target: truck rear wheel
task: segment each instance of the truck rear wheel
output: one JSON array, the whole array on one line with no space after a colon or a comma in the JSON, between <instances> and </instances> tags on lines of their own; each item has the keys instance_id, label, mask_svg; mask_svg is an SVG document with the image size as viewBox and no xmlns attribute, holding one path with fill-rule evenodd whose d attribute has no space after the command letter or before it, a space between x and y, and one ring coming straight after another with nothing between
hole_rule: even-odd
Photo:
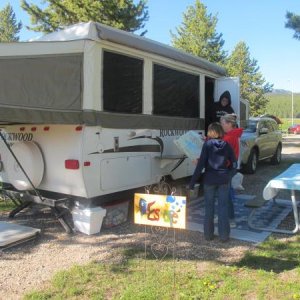
<instances>
[{"instance_id":1,"label":"truck rear wheel","mask_svg":"<svg viewBox=\"0 0 300 300\"><path fill-rule=\"evenodd\" d=\"M252 149L249 156L247 163L244 165L244 169L245 173L252 174L254 174L256 172L258 157L257 151L254 149Z\"/></svg>"},{"instance_id":2,"label":"truck rear wheel","mask_svg":"<svg viewBox=\"0 0 300 300\"><path fill-rule=\"evenodd\" d=\"M15 142L11 147L11 149L15 155L28 176L32 183L33 187L27 178L17 162L13 156L9 152L9 158L5 165L5 171L7 172L8 178L10 182L16 189L21 190L31 190L39 186L42 180L44 173L44 162L43 157L41 151L37 145L33 142Z\"/></svg>"},{"instance_id":3,"label":"truck rear wheel","mask_svg":"<svg viewBox=\"0 0 300 300\"><path fill-rule=\"evenodd\" d=\"M276 165L280 163L281 161L281 153L282 149L281 145L278 145L274 154L271 159L271 164Z\"/></svg>"}]
</instances>

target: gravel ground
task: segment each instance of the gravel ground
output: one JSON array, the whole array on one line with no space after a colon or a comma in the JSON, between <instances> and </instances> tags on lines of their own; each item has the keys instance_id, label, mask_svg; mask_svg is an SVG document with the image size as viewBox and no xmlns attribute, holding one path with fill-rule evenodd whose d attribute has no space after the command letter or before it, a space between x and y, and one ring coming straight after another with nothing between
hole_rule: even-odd
<instances>
[{"instance_id":1,"label":"gravel ground","mask_svg":"<svg viewBox=\"0 0 300 300\"><path fill-rule=\"evenodd\" d=\"M22 295L30 290L42 288L57 271L67 269L75 264L84 264L93 260L100 261L117 260L120 255L122 249L132 247L144 249L145 243L149 244L151 240L151 232L145 232L144 226L135 225L129 221L122 225L111 229L102 229L100 234L89 236L79 233L72 235L66 234L60 224L54 218L49 209L29 209L18 214L11 222L42 229L41 235L36 239L0 252L0 299L22 299ZM219 243L217 239L210 242L204 240L202 233L188 231L176 230L176 239L175 256L181 259L196 259L203 264L205 269L205 261L212 260L227 264L235 263L243 256L246 250L253 248L254 244L232 239L227 244ZM243 185L245 189L243 193L256 195L261 197L264 186L273 177L285 170L291 163L300 162L300 139L296 136L284 137L283 156L282 163L278 166L273 166L268 162L260 163L256 175L245 175ZM291 226L293 219L291 213L284 221L281 226L286 228ZM294 239L295 237L277 234L278 238L285 239ZM7 214L3 212L0 216L0 221L7 221ZM289 198L288 192L282 192L279 198ZM166 235L171 241L174 236L173 231Z\"/></svg>"}]
</instances>

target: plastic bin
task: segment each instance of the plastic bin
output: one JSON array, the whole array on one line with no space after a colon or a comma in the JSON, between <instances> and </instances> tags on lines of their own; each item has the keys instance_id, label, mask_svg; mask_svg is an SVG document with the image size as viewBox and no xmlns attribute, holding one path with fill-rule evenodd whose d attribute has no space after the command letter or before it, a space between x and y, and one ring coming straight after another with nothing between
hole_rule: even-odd
<instances>
[{"instance_id":1,"label":"plastic bin","mask_svg":"<svg viewBox=\"0 0 300 300\"><path fill-rule=\"evenodd\" d=\"M79 231L88 235L90 235L95 234L100 232L103 221L104 218L106 214L106 210L100 207L89 208L81 209L77 207L75 207L72 211L73 222L74 224L75 230Z\"/></svg>"},{"instance_id":2,"label":"plastic bin","mask_svg":"<svg viewBox=\"0 0 300 300\"><path fill-rule=\"evenodd\" d=\"M127 221L128 218L128 214L129 200L124 200L126 201L120 201L112 203L102 205L102 207L106 209L106 215L103 221L103 227L106 228L110 228L121 224Z\"/></svg>"}]
</instances>

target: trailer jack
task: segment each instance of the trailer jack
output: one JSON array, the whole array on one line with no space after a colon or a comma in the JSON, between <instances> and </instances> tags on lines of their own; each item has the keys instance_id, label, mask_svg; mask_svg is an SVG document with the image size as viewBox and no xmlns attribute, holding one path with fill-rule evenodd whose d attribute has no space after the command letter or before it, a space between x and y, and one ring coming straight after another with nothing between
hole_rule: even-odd
<instances>
[{"instance_id":1,"label":"trailer jack","mask_svg":"<svg viewBox=\"0 0 300 300\"><path fill-rule=\"evenodd\" d=\"M54 215L58 220L68 234L73 233L73 229L67 220L66 215L67 211L69 211L69 206L67 205L71 199L67 198L57 199L43 198L41 201L41 197L32 195L27 192L25 193L20 193L15 191L11 191L5 190L5 196L11 199L14 203L18 203L18 206L9 213L9 218L14 218L16 214L20 212L24 209L38 204L49 207ZM17 199L18 201L14 200Z\"/></svg>"}]
</instances>

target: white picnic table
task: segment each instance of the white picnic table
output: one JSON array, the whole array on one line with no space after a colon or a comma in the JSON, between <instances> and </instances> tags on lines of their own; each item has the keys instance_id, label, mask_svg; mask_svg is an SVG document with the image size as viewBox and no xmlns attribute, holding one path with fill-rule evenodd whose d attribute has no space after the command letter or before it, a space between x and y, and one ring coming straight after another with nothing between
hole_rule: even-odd
<instances>
[{"instance_id":1,"label":"white picnic table","mask_svg":"<svg viewBox=\"0 0 300 300\"><path fill-rule=\"evenodd\" d=\"M278 194L280 190L284 189L285 190L290 190L291 194L291 202L293 210L295 225L294 229L292 230L274 229L269 231L277 232L281 233L294 234L300 231L299 214L298 209L298 205L297 200L295 195L295 191L300 190L300 164L296 163L291 165L290 167L280 174L268 182L263 191L263 198L266 200L274 200ZM291 205L288 202L287 205Z\"/></svg>"}]
</instances>

